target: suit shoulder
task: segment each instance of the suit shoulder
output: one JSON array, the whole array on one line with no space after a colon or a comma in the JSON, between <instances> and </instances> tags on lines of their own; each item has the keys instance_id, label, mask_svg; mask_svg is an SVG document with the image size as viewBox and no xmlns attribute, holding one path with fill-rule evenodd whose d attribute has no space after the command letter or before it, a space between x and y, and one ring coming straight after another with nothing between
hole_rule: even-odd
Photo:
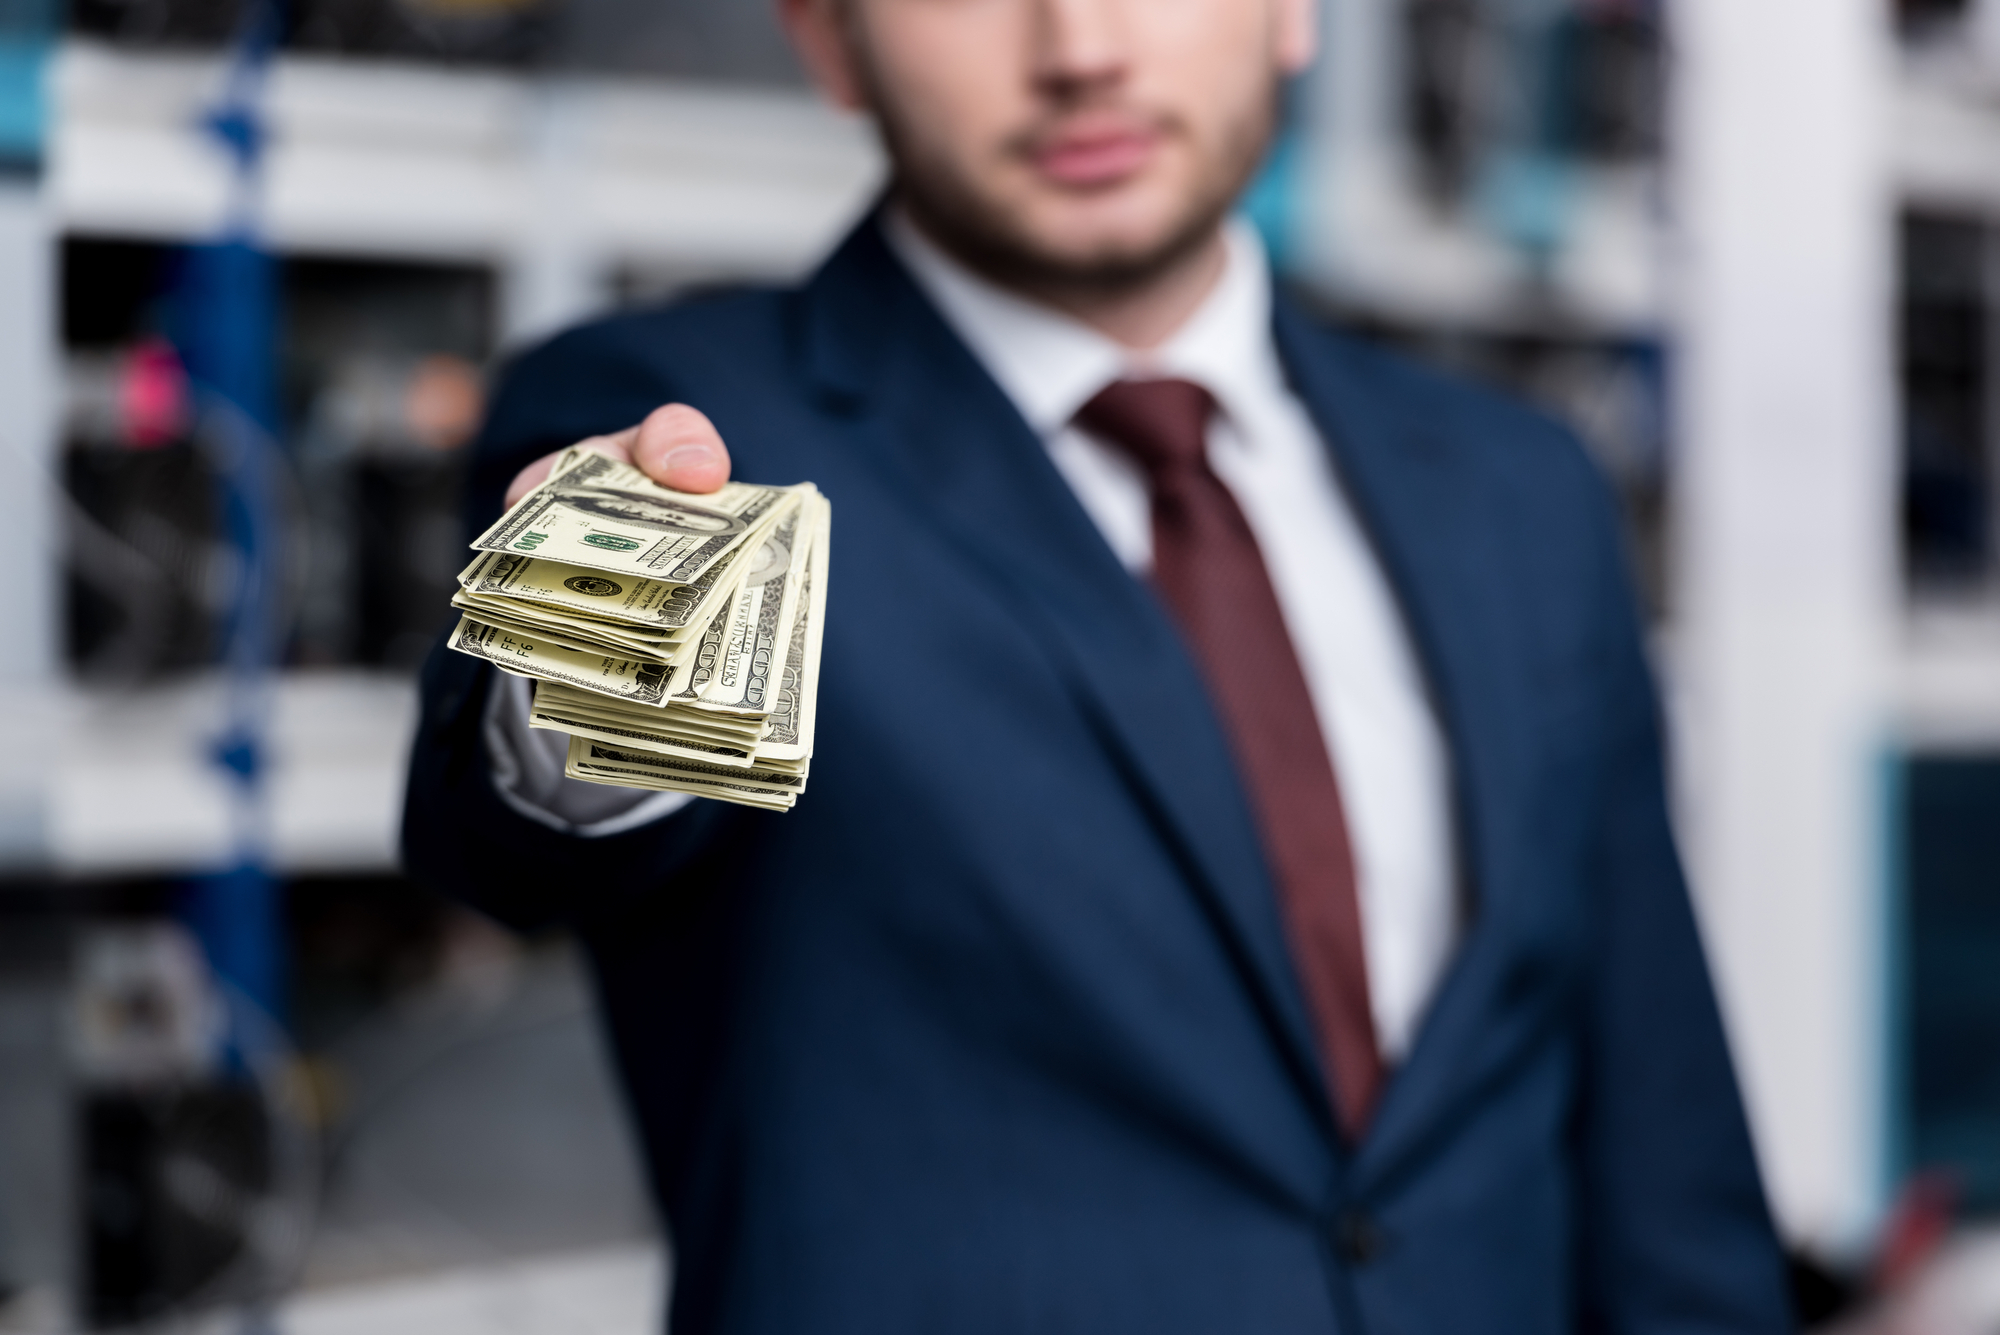
<instances>
[{"instance_id":1,"label":"suit shoulder","mask_svg":"<svg viewBox=\"0 0 2000 1335\"><path fill-rule=\"evenodd\" d=\"M609 379L640 378L653 381L691 363L754 357L770 348L781 326L788 293L770 289L739 289L700 295L662 305L618 313L574 326L518 354L505 369L503 384L526 382L543 389L552 381L599 383Z\"/></svg>"},{"instance_id":2,"label":"suit shoulder","mask_svg":"<svg viewBox=\"0 0 2000 1335\"><path fill-rule=\"evenodd\" d=\"M530 459L576 441L629 428L666 402L687 401L701 408L739 382L770 379L780 360L787 293L767 290L744 290L697 297L656 308L617 314L575 326L517 354L502 369L470 464L467 493L470 521L477 527L497 512L506 481Z\"/></svg>"},{"instance_id":3,"label":"suit shoulder","mask_svg":"<svg viewBox=\"0 0 2000 1335\"><path fill-rule=\"evenodd\" d=\"M1470 444L1512 468L1552 469L1578 480L1596 470L1572 429L1545 411L1500 388L1428 365L1405 353L1356 335L1322 327L1320 335L1408 428L1453 444Z\"/></svg>"},{"instance_id":4,"label":"suit shoulder","mask_svg":"<svg viewBox=\"0 0 2000 1335\"><path fill-rule=\"evenodd\" d=\"M1319 326L1293 327L1288 334L1293 372L1302 392L1328 410L1331 430L1352 432L1345 455L1376 510L1376 522L1392 522L1408 533L1422 533L1426 550L1500 578L1513 617L1545 643L1625 644L1639 621L1623 512L1612 487L1574 433L1549 416L1497 390L1422 365L1407 356Z\"/></svg>"},{"instance_id":5,"label":"suit shoulder","mask_svg":"<svg viewBox=\"0 0 2000 1335\"><path fill-rule=\"evenodd\" d=\"M545 447L629 427L664 402L689 396L690 388L748 374L767 374L779 354L786 293L768 290L741 290L689 299L665 306L616 314L574 326L514 356L501 370L482 443L486 450L504 453L530 445Z\"/></svg>"},{"instance_id":6,"label":"suit shoulder","mask_svg":"<svg viewBox=\"0 0 2000 1335\"><path fill-rule=\"evenodd\" d=\"M1349 390L1346 396L1407 447L1451 461L1490 492L1504 510L1527 523L1581 523L1593 531L1615 523L1616 504L1607 479L1573 430L1546 412L1501 389L1424 364L1412 356L1363 337L1295 315L1294 332L1304 340L1315 368L1338 377Z\"/></svg>"}]
</instances>

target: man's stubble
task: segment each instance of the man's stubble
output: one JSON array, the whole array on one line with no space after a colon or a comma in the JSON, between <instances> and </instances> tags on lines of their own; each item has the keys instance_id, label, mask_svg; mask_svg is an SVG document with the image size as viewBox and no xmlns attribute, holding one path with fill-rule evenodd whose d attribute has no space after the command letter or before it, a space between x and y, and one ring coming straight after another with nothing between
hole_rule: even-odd
<instances>
[{"instance_id":1,"label":"man's stubble","mask_svg":"<svg viewBox=\"0 0 2000 1335\"><path fill-rule=\"evenodd\" d=\"M899 101L857 41L857 67L891 166L890 195L930 239L969 267L1003 287L1028 293L1114 298L1140 291L1177 269L1209 245L1260 165L1276 129L1281 84L1278 74L1271 73L1266 96L1221 126L1213 148L1206 148L1184 123L1169 122L1170 131L1196 144L1198 168L1168 226L1148 245L1105 245L1093 253L1068 254L1036 237L999 199L981 190L975 171L917 128L915 115Z\"/></svg>"}]
</instances>

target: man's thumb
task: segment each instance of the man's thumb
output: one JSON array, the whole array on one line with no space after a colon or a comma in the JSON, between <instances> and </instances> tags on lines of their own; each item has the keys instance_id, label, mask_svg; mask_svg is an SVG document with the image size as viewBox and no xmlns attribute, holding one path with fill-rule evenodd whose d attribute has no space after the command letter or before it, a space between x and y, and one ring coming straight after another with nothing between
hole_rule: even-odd
<instances>
[{"instance_id":1,"label":"man's thumb","mask_svg":"<svg viewBox=\"0 0 2000 1335\"><path fill-rule=\"evenodd\" d=\"M728 451L710 420L698 410L683 404L671 404L653 411L640 426L632 458L647 475L665 487L692 493L708 493L717 490L729 480L731 461Z\"/></svg>"}]
</instances>

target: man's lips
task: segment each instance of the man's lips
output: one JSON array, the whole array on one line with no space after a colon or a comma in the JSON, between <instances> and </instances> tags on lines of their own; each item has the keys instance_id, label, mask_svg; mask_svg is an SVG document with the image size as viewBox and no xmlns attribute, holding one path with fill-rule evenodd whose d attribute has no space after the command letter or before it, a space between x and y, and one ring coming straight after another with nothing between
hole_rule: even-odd
<instances>
[{"instance_id":1,"label":"man's lips","mask_svg":"<svg viewBox=\"0 0 2000 1335\"><path fill-rule=\"evenodd\" d=\"M1162 135L1150 128L1135 127L1055 135L1033 146L1029 157L1040 174L1056 184L1071 187L1087 187L1111 184L1134 173L1148 163L1158 146Z\"/></svg>"}]
</instances>

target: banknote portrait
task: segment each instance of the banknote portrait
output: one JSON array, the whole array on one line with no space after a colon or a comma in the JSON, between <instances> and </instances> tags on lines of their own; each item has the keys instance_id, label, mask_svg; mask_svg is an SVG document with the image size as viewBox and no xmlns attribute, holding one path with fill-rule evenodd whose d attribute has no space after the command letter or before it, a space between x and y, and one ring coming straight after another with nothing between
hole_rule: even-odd
<instances>
[{"instance_id":1,"label":"banknote portrait","mask_svg":"<svg viewBox=\"0 0 2000 1335\"><path fill-rule=\"evenodd\" d=\"M785 574L791 562L791 556L788 529L773 536L760 545L754 554L745 577L745 586L760 586L775 578Z\"/></svg>"}]
</instances>

